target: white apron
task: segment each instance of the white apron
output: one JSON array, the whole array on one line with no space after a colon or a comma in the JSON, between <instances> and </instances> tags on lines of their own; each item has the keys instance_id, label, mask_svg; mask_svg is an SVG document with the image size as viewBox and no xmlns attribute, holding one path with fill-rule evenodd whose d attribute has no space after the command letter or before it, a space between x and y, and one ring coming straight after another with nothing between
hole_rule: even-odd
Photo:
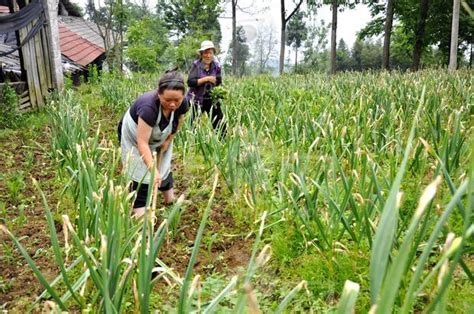
<instances>
[{"instance_id":1,"label":"white apron","mask_svg":"<svg viewBox=\"0 0 474 314\"><path fill-rule=\"evenodd\" d=\"M151 174L140 155L137 146L137 123L135 123L128 110L124 116L122 124L121 140L122 162L125 170L130 179L136 182L141 182L145 184L150 184ZM161 146L169 135L171 135L174 116L174 112L171 112L168 126L164 130L160 130L159 124L162 114L162 110L160 105L157 122L153 127L149 142L149 146L152 154L155 152L157 147ZM171 163L173 146L173 142L171 142L167 150L163 154L159 171L162 180L165 180L168 176L171 170Z\"/></svg>"}]
</instances>

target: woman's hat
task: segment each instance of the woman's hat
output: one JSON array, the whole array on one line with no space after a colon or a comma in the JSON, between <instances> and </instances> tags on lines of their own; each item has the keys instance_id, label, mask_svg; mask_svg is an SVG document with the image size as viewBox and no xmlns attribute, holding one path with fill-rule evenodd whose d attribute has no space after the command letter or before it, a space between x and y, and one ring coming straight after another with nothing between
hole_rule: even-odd
<instances>
[{"instance_id":1,"label":"woman's hat","mask_svg":"<svg viewBox=\"0 0 474 314\"><path fill-rule=\"evenodd\" d=\"M198 49L198 53L200 53L208 49L213 49L215 53L216 51L216 49L212 41L208 40L202 41L200 49Z\"/></svg>"}]
</instances>

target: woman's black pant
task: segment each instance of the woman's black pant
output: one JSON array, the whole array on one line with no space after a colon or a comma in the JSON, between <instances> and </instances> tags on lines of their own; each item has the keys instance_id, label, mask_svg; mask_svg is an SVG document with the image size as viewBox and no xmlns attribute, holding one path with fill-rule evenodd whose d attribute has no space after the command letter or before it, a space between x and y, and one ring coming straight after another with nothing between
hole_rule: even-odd
<instances>
[{"instance_id":1,"label":"woman's black pant","mask_svg":"<svg viewBox=\"0 0 474 314\"><path fill-rule=\"evenodd\" d=\"M202 112L206 112L210 117L212 125L215 131L219 131L221 136L225 138L226 132L226 123L223 119L224 117L223 112L221 108L221 103L222 102L218 101L213 104L212 99L204 99L201 107L195 102L192 107L192 111L191 124L199 114L199 110Z\"/></svg>"}]
</instances>

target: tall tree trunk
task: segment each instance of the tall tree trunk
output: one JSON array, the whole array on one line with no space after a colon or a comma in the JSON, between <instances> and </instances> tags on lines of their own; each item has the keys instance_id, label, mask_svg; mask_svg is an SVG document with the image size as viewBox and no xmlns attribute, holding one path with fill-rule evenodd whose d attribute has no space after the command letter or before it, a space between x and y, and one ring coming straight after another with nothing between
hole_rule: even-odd
<instances>
[{"instance_id":1,"label":"tall tree trunk","mask_svg":"<svg viewBox=\"0 0 474 314\"><path fill-rule=\"evenodd\" d=\"M232 74L235 76L237 73L237 57L238 59L237 52L237 38L236 17L236 11L237 1L239 0L231 0L232 4Z\"/></svg>"},{"instance_id":2,"label":"tall tree trunk","mask_svg":"<svg viewBox=\"0 0 474 314\"><path fill-rule=\"evenodd\" d=\"M298 61L297 63L298 58L297 60L298 54L298 47L295 47L295 73L297 70Z\"/></svg>"},{"instance_id":3,"label":"tall tree trunk","mask_svg":"<svg viewBox=\"0 0 474 314\"><path fill-rule=\"evenodd\" d=\"M458 42L459 24L460 2L460 0L454 0L453 3L453 15L452 22L451 43L450 50L449 71L455 71L457 68L457 54Z\"/></svg>"},{"instance_id":4,"label":"tall tree trunk","mask_svg":"<svg viewBox=\"0 0 474 314\"><path fill-rule=\"evenodd\" d=\"M469 68L472 69L473 53L473 45L471 42L470 47L470 55L469 64Z\"/></svg>"},{"instance_id":5,"label":"tall tree trunk","mask_svg":"<svg viewBox=\"0 0 474 314\"><path fill-rule=\"evenodd\" d=\"M124 33L123 26L123 19L124 15L123 10L123 0L120 0L119 4L120 6L120 25L120 47L119 45L120 53L119 59L120 57L120 73L123 73L124 71L123 52L123 46L124 48L123 39L123 31Z\"/></svg>"},{"instance_id":6,"label":"tall tree trunk","mask_svg":"<svg viewBox=\"0 0 474 314\"><path fill-rule=\"evenodd\" d=\"M390 46L392 29L394 12L394 4L395 0L388 0L386 17L384 31L384 35L383 58L383 69L388 70L386 71L390 70L390 62L389 64L390 56Z\"/></svg>"},{"instance_id":7,"label":"tall tree trunk","mask_svg":"<svg viewBox=\"0 0 474 314\"><path fill-rule=\"evenodd\" d=\"M429 5L429 0L420 0L420 14L415 35L415 42L413 54L413 59L412 70L416 72L419 68L422 53L426 21L428 13Z\"/></svg>"},{"instance_id":8,"label":"tall tree trunk","mask_svg":"<svg viewBox=\"0 0 474 314\"><path fill-rule=\"evenodd\" d=\"M292 17L299 9L303 2L303 0L299 0L299 1L293 11L287 16L286 17L285 4L285 0L281 0L281 33L280 52L279 67L279 71L280 75L283 73L284 65L285 46L286 40L286 26L289 21Z\"/></svg>"},{"instance_id":9,"label":"tall tree trunk","mask_svg":"<svg viewBox=\"0 0 474 314\"><path fill-rule=\"evenodd\" d=\"M336 71L336 55L337 25L337 16L338 4L338 0L332 0L332 20L331 41L331 66L330 73L335 75Z\"/></svg>"},{"instance_id":10,"label":"tall tree trunk","mask_svg":"<svg viewBox=\"0 0 474 314\"><path fill-rule=\"evenodd\" d=\"M284 62L286 35L286 26L285 5L285 0L281 0L281 29L280 48L279 69L280 76L283 72L284 66Z\"/></svg>"}]
</instances>

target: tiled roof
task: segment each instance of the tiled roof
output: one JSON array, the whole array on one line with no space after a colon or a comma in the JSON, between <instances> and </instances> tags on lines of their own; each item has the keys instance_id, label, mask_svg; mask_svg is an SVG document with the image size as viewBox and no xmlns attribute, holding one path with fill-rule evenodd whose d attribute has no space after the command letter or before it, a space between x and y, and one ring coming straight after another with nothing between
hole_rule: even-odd
<instances>
[{"instance_id":1,"label":"tiled roof","mask_svg":"<svg viewBox=\"0 0 474 314\"><path fill-rule=\"evenodd\" d=\"M103 40L100 35L99 30L96 24L77 17L67 16L59 16L59 27L60 47L62 55L72 62L80 66L86 66L98 58L105 52ZM0 16L4 12L8 14L10 10L5 6L0 6ZM0 47L0 52L7 48L4 47Z\"/></svg>"},{"instance_id":2,"label":"tiled roof","mask_svg":"<svg viewBox=\"0 0 474 314\"><path fill-rule=\"evenodd\" d=\"M102 48L104 48L104 43L102 37L100 36L100 32L96 24L92 22L85 20L81 18L69 16L59 16L59 22L66 26L72 32L73 32Z\"/></svg>"},{"instance_id":3,"label":"tiled roof","mask_svg":"<svg viewBox=\"0 0 474 314\"><path fill-rule=\"evenodd\" d=\"M70 30L68 26L63 24L64 23L59 23L59 29L60 43L61 53L70 59L74 62L80 65L85 66L92 62L105 52L103 48L95 44L80 36L76 33Z\"/></svg>"}]
</instances>

